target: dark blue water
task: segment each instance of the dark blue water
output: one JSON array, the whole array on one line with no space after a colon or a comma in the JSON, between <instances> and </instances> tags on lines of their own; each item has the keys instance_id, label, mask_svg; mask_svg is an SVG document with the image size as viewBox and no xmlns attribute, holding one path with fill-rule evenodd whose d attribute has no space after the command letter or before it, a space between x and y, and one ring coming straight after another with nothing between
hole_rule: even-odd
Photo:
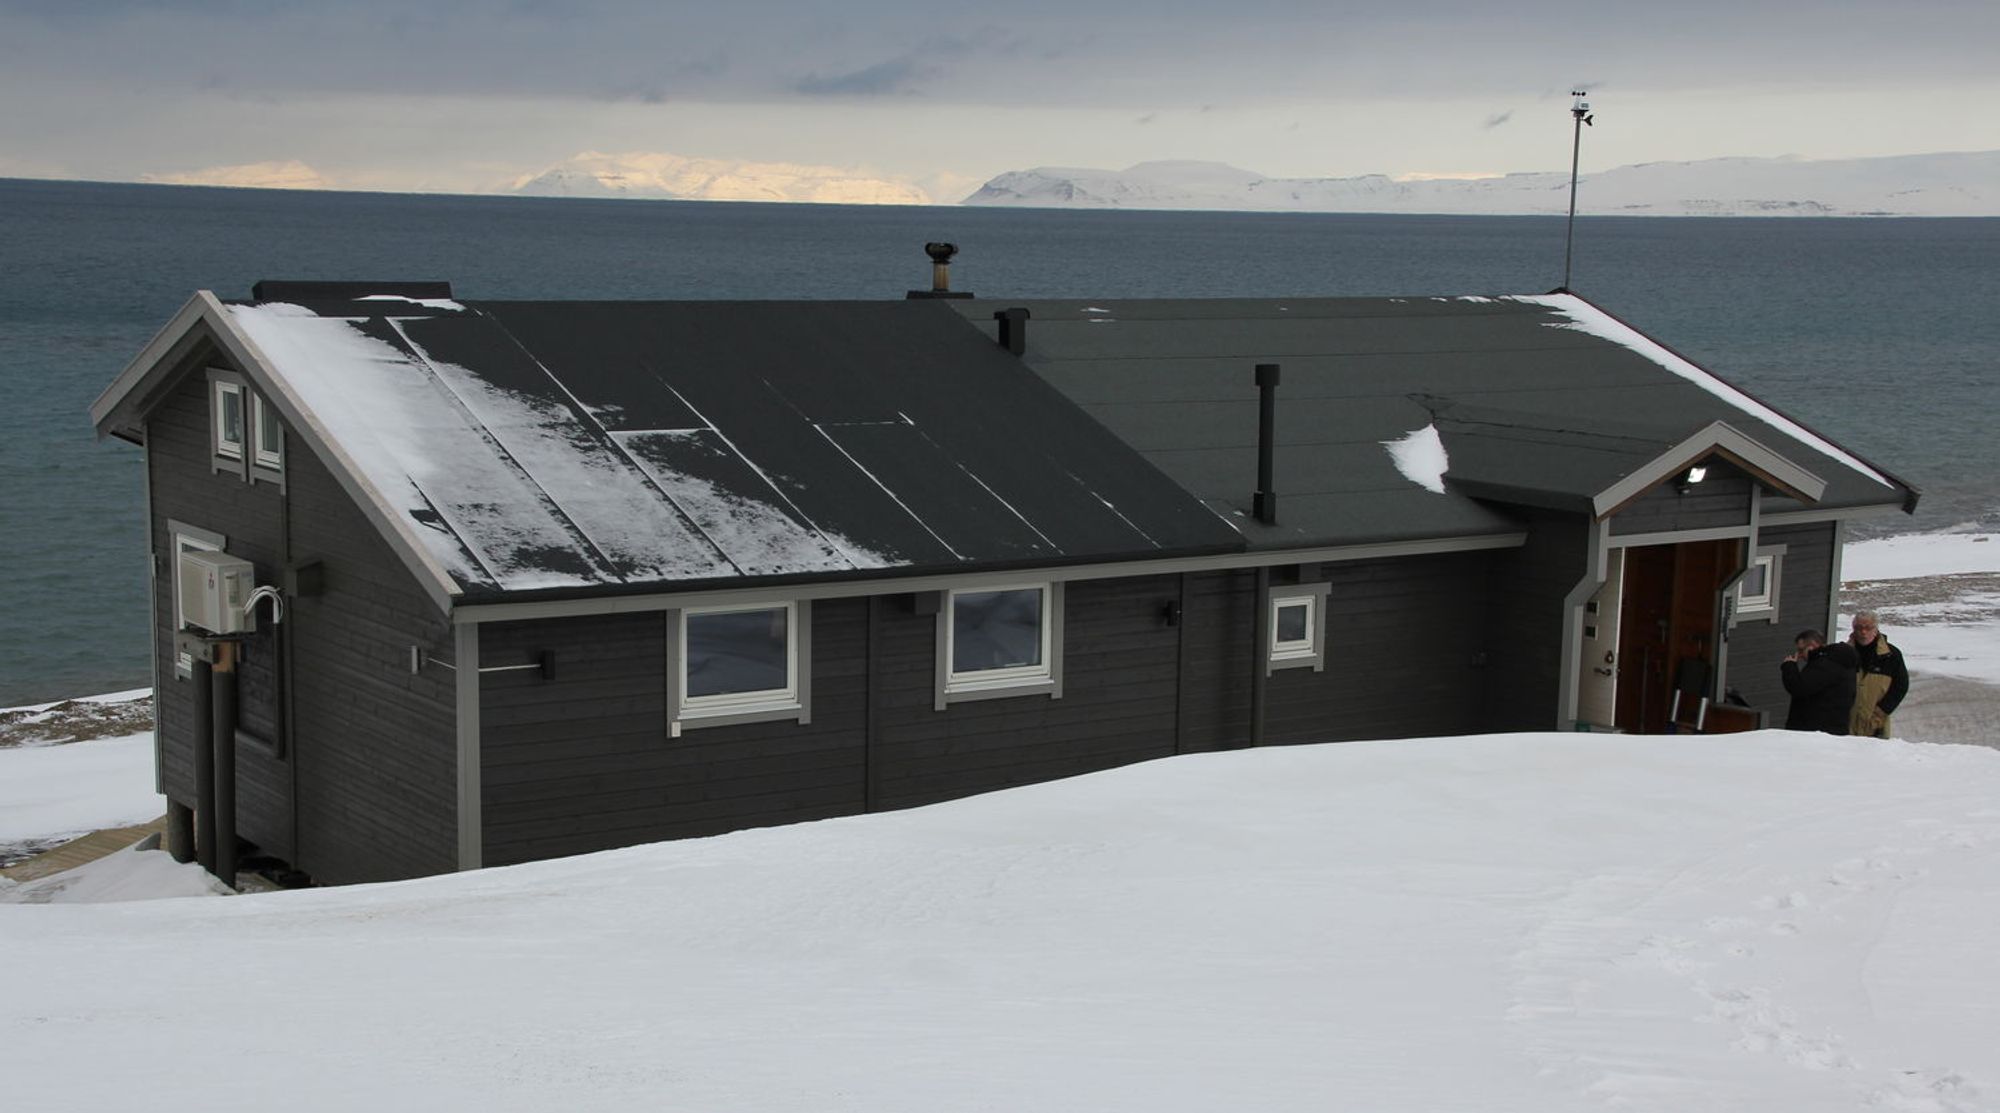
<instances>
[{"instance_id":1,"label":"dark blue water","mask_svg":"<svg viewBox=\"0 0 2000 1113\"><path fill-rule=\"evenodd\" d=\"M894 298L929 281L925 240L960 243L953 285L988 296L1398 295L1544 292L1561 281L1561 218L1087 212L435 197L0 181L0 372L8 386L0 431L0 706L146 684L146 559L140 450L120 442L93 443L86 407L198 287L240 298L258 278L447 279L468 298ZM1885 526L1924 529L1971 521L2000 527L2000 440L1991 433L2000 351L2000 220L1580 218L1573 286L1613 312L1924 489L1921 514Z\"/></svg>"}]
</instances>

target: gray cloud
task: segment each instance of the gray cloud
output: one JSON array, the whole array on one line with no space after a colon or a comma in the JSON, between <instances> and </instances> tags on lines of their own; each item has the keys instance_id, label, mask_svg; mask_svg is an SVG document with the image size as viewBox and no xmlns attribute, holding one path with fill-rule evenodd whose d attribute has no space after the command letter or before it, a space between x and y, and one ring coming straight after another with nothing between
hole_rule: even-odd
<instances>
[{"instance_id":1,"label":"gray cloud","mask_svg":"<svg viewBox=\"0 0 2000 1113\"><path fill-rule=\"evenodd\" d=\"M1507 110L1487 117L1481 125L1481 130L1490 130L1501 126L1510 121L1514 114L1512 110Z\"/></svg>"},{"instance_id":2,"label":"gray cloud","mask_svg":"<svg viewBox=\"0 0 2000 1113\"><path fill-rule=\"evenodd\" d=\"M792 85L793 91L809 96L883 96L918 92L919 83L941 72L939 66L919 64L914 58L908 56L886 60L854 71L826 76L815 73L799 79Z\"/></svg>"}]
</instances>

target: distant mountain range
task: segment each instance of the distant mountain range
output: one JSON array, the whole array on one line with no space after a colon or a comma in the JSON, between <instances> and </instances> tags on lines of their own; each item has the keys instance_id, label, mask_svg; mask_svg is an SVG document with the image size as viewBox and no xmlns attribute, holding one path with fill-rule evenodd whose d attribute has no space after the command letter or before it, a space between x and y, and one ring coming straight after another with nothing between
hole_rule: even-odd
<instances>
[{"instance_id":1,"label":"distant mountain range","mask_svg":"<svg viewBox=\"0 0 2000 1113\"><path fill-rule=\"evenodd\" d=\"M835 167L780 163L761 163L687 157L657 152L614 154L589 151L512 182L505 192L539 196L555 196L922 205L933 203L925 191L908 182L869 177Z\"/></svg>"},{"instance_id":2,"label":"distant mountain range","mask_svg":"<svg viewBox=\"0 0 2000 1113\"><path fill-rule=\"evenodd\" d=\"M1862 159L1734 158L1636 164L1581 176L1577 211L1596 215L1799 216L2000 216L2000 151L1939 153ZM1438 214L1561 214L1567 211L1569 180L1567 172L1516 173L1500 177L1401 181L1384 175L1337 178L1273 178L1218 162L1145 162L1121 171L1046 167L1000 174L963 201L967 205L996 206Z\"/></svg>"}]
</instances>

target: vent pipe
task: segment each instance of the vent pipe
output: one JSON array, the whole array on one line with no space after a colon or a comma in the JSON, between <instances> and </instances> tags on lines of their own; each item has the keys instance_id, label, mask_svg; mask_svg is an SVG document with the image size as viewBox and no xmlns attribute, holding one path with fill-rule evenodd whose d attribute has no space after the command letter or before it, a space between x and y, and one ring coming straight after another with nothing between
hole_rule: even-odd
<instances>
[{"instance_id":1,"label":"vent pipe","mask_svg":"<svg viewBox=\"0 0 2000 1113\"><path fill-rule=\"evenodd\" d=\"M1253 514L1257 521L1267 525L1275 525L1277 521L1274 481L1275 409L1275 392L1280 380L1280 364L1257 364L1255 368L1255 381L1259 391L1258 476L1253 502Z\"/></svg>"},{"instance_id":2,"label":"vent pipe","mask_svg":"<svg viewBox=\"0 0 2000 1113\"><path fill-rule=\"evenodd\" d=\"M956 244L945 242L927 242L924 249L932 262L932 288L928 290L911 290L905 295L909 299L937 299L970 298L972 294L951 291L949 284L949 265L958 250Z\"/></svg>"},{"instance_id":3,"label":"vent pipe","mask_svg":"<svg viewBox=\"0 0 2000 1113\"><path fill-rule=\"evenodd\" d=\"M1029 309L1021 307L1014 307L994 312L993 316L997 323L999 344L1017 357L1025 353L1026 324L1030 317Z\"/></svg>"}]
</instances>

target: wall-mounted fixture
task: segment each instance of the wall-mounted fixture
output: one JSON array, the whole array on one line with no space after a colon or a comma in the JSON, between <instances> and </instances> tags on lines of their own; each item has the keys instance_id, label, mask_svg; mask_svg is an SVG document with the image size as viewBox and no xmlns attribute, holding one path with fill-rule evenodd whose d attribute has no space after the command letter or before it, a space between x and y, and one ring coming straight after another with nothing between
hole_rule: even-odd
<instances>
[{"instance_id":1,"label":"wall-mounted fixture","mask_svg":"<svg viewBox=\"0 0 2000 1113\"><path fill-rule=\"evenodd\" d=\"M1676 479L1675 486L1677 493L1684 495L1688 493L1693 486L1705 481L1707 469L1704 465L1694 465Z\"/></svg>"}]
</instances>

